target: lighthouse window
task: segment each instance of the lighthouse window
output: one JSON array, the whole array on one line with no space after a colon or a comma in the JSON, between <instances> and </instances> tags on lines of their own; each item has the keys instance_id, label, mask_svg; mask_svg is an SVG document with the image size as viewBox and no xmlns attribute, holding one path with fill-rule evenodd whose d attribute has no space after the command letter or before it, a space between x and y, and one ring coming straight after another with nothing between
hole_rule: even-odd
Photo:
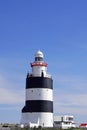
<instances>
[{"instance_id":1,"label":"lighthouse window","mask_svg":"<svg viewBox=\"0 0 87 130\"><path fill-rule=\"evenodd\" d=\"M43 61L43 58L41 57L35 57L35 61Z\"/></svg>"}]
</instances>

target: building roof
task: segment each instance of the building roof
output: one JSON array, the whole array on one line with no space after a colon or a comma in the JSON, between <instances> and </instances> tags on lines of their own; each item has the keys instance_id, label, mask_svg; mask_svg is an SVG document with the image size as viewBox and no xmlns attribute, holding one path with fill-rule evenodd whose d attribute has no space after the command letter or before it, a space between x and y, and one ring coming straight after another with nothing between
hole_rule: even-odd
<instances>
[{"instance_id":1,"label":"building roof","mask_svg":"<svg viewBox=\"0 0 87 130\"><path fill-rule=\"evenodd\" d=\"M83 127L86 126L87 126L87 123L83 123L79 125Z\"/></svg>"}]
</instances>

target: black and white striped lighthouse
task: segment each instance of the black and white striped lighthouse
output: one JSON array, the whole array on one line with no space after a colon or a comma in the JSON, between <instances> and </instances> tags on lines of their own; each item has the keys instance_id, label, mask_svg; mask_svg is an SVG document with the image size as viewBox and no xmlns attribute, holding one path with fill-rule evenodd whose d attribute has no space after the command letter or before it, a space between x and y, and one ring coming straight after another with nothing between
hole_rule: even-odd
<instances>
[{"instance_id":1,"label":"black and white striped lighthouse","mask_svg":"<svg viewBox=\"0 0 87 130\"><path fill-rule=\"evenodd\" d=\"M26 81L26 90L25 105L22 110L22 113L21 124L27 124L31 123L34 124L38 124L38 126L47 127L53 127L53 81L51 75L47 74L47 62L46 64L43 60L43 53L40 51L38 51L35 55L35 61L32 63L31 64L32 72L27 74Z\"/></svg>"}]
</instances>

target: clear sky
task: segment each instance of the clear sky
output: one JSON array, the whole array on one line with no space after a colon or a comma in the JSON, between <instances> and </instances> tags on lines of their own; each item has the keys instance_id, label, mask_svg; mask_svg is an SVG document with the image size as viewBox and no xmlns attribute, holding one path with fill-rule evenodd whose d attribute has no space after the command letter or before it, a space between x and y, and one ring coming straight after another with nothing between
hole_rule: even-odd
<instances>
[{"instance_id":1,"label":"clear sky","mask_svg":"<svg viewBox=\"0 0 87 130\"><path fill-rule=\"evenodd\" d=\"M54 83L54 115L74 115L75 119L77 123L87 122L87 0L13 0L0 0L0 122L19 123L21 118L21 110L24 105L25 97L25 85L26 75L29 70L31 72L30 63L34 61L34 54L40 49L44 54L44 59L48 64L48 72L52 75Z\"/></svg>"}]
</instances>

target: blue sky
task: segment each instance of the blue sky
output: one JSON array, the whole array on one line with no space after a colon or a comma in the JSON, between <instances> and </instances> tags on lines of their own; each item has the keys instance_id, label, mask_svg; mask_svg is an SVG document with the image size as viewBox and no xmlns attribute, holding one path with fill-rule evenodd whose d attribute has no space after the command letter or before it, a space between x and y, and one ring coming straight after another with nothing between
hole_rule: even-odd
<instances>
[{"instance_id":1,"label":"blue sky","mask_svg":"<svg viewBox=\"0 0 87 130\"><path fill-rule=\"evenodd\" d=\"M77 123L87 122L87 101L86 103L87 97L87 39L87 1L85 0L43 0L14 0L16 1L8 0L1 0L0 3L0 122L19 123L21 118L21 110L24 105L25 97L25 81L27 72L31 70L30 63L34 61L34 54L40 49L44 54L44 59L48 64L48 72L52 75L54 83L54 115L74 115L75 119Z\"/></svg>"}]
</instances>

